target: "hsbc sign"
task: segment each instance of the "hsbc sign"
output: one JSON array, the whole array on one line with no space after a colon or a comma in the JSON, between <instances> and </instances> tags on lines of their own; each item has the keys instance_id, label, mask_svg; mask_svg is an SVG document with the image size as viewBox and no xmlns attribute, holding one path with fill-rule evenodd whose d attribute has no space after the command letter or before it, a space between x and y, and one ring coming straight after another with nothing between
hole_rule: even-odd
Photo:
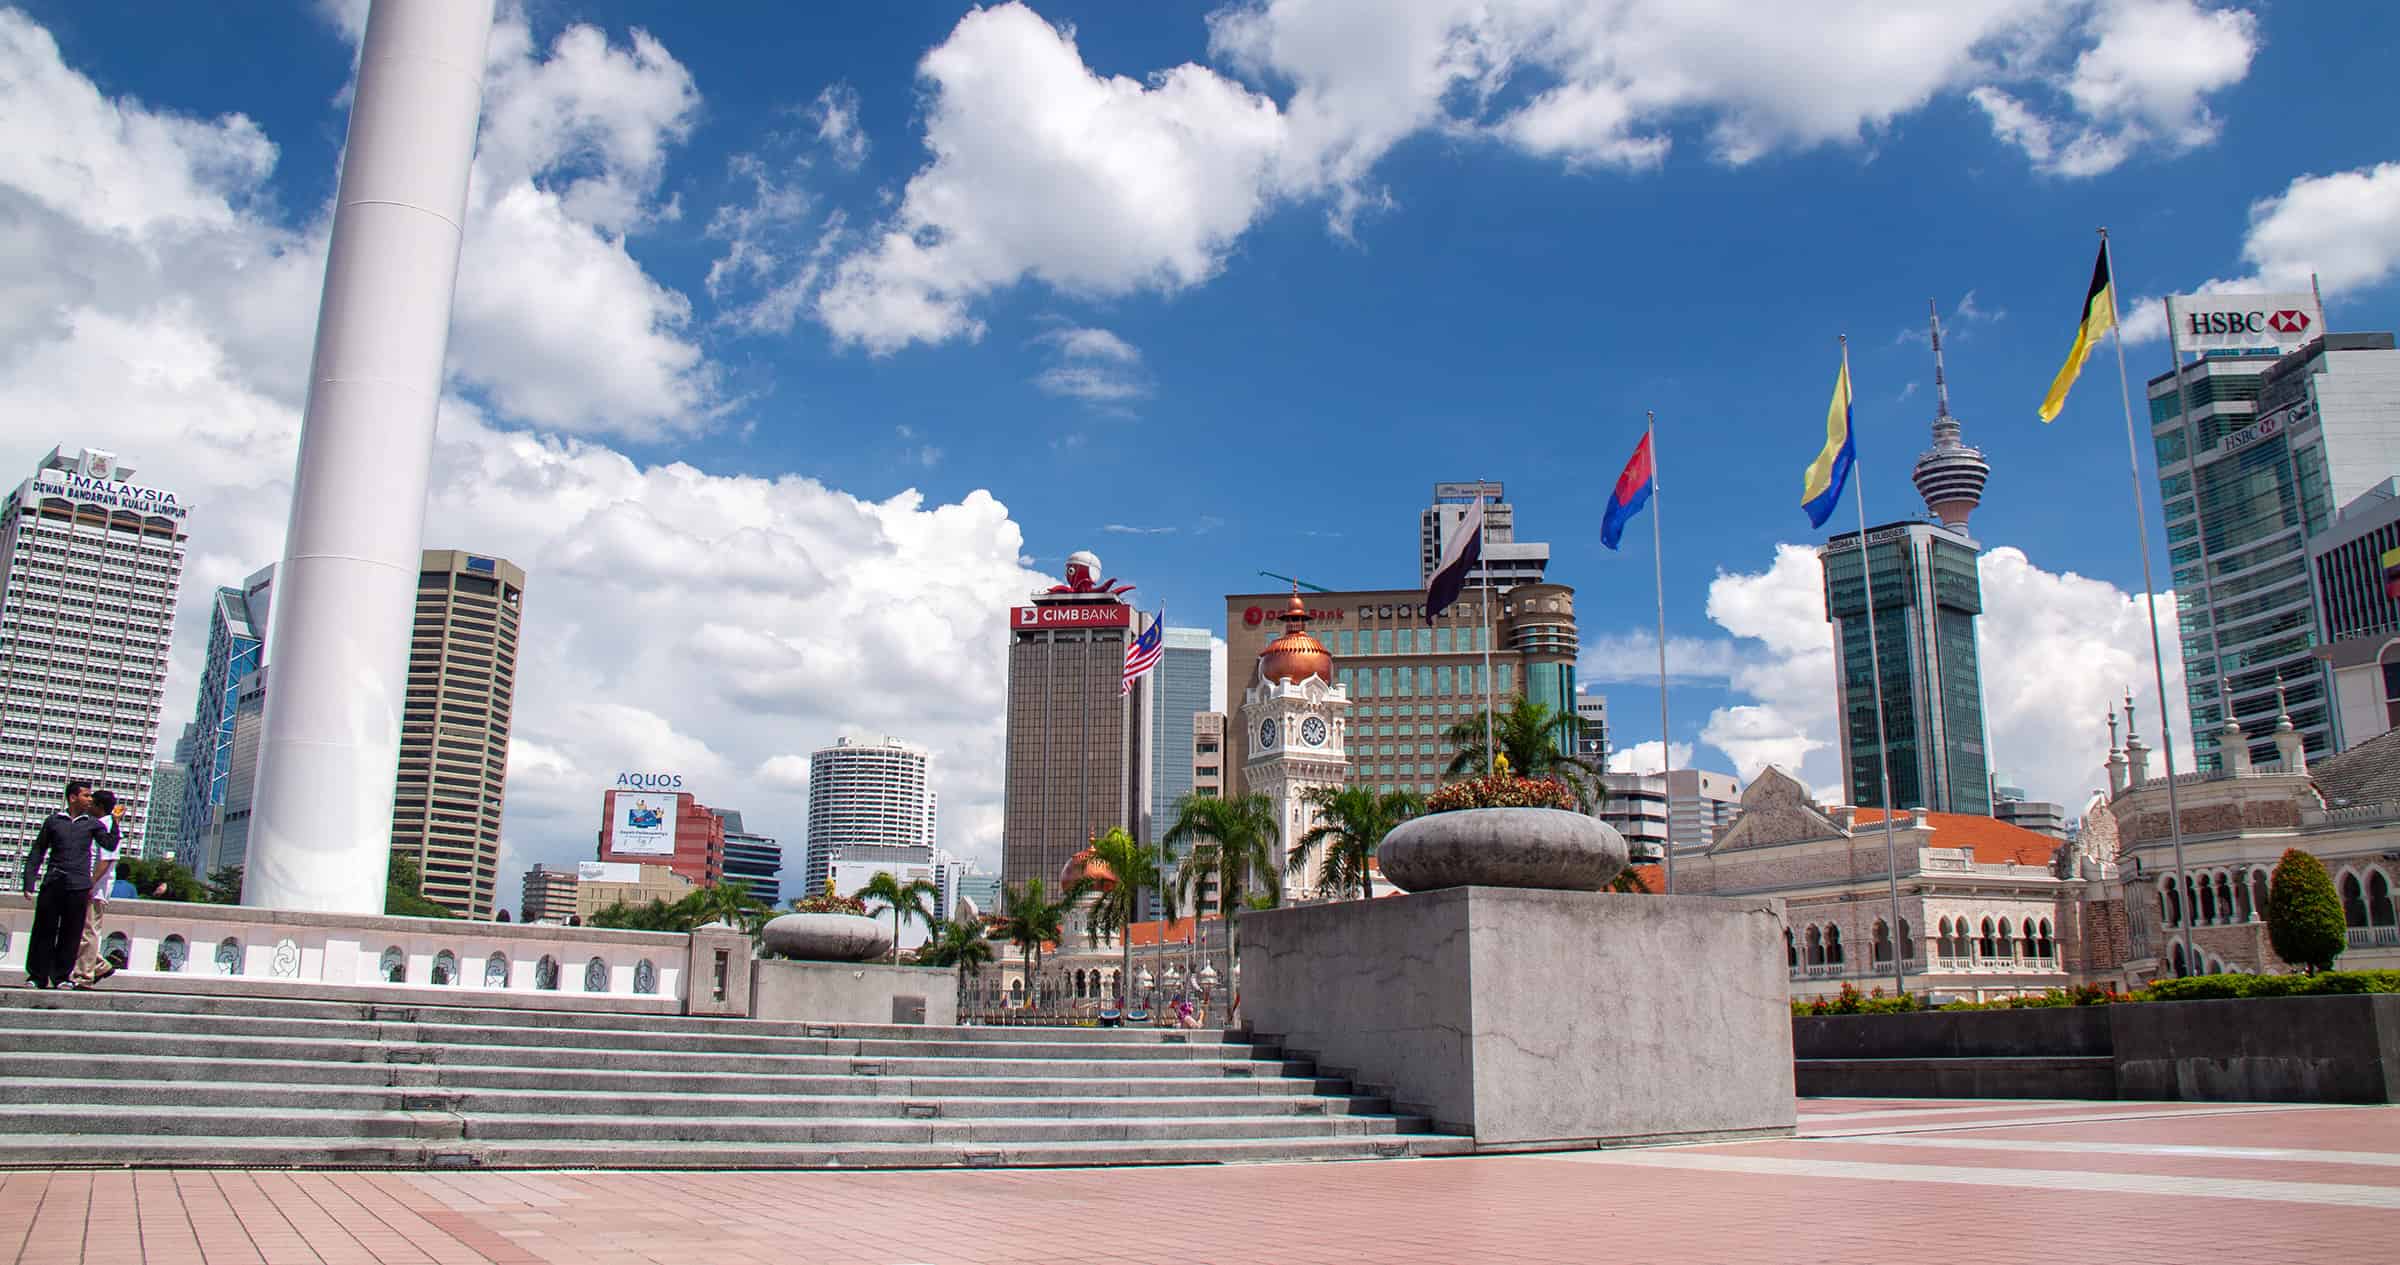
<instances>
[{"instance_id":1,"label":"hsbc sign","mask_svg":"<svg viewBox=\"0 0 2400 1265\"><path fill-rule=\"evenodd\" d=\"M2322 314L2313 295L2306 293L2174 296L2167 299L2170 324L2177 352L2198 353L2214 350L2271 348L2282 351L2294 350L2322 334Z\"/></svg>"}]
</instances>

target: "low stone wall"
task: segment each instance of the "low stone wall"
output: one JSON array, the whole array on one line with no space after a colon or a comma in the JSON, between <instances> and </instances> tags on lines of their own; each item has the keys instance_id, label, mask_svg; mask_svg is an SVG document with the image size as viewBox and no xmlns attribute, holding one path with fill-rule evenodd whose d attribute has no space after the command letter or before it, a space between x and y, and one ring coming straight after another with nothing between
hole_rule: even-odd
<instances>
[{"instance_id":1,"label":"low stone wall","mask_svg":"<svg viewBox=\"0 0 2400 1265\"><path fill-rule=\"evenodd\" d=\"M748 1000L747 978L734 980L730 999L715 998L715 952L730 943L729 963L737 975L747 967L748 936L719 929L686 934L430 918L305 913L240 906L149 900L116 900L107 904L103 937L121 937L127 963L109 987L356 1000L674 1013L696 1006L714 1014L743 1014ZM14 893L0 895L0 980L22 981L32 916L32 900ZM708 970L696 970L696 955L703 953Z\"/></svg>"},{"instance_id":2,"label":"low stone wall","mask_svg":"<svg viewBox=\"0 0 2400 1265\"><path fill-rule=\"evenodd\" d=\"M1792 1020L1799 1092L1814 1096L2084 1097L2198 1101L2400 1102L2400 993L2115 1004L2103 1006L1907 1014L1797 1017Z\"/></svg>"},{"instance_id":3,"label":"low stone wall","mask_svg":"<svg viewBox=\"0 0 2400 1265\"><path fill-rule=\"evenodd\" d=\"M1430 1115L1442 1130L1471 1136L1483 1151L1788 1134L1796 1123L1780 902L1465 886L1395 897L1243 913L1241 917L1243 1016L1253 1029L1365 1084L1388 1086L1404 1110Z\"/></svg>"},{"instance_id":4,"label":"low stone wall","mask_svg":"<svg viewBox=\"0 0 2400 1265\"><path fill-rule=\"evenodd\" d=\"M751 964L750 1016L767 1020L839 1023L956 1025L957 976L950 969L855 962L826 962L761 959Z\"/></svg>"}]
</instances>

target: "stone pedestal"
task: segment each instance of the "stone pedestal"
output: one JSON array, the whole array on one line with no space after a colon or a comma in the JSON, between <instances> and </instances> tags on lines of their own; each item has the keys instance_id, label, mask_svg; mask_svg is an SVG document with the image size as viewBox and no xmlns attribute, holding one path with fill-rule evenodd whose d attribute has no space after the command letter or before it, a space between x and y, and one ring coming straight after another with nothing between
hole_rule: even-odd
<instances>
[{"instance_id":1,"label":"stone pedestal","mask_svg":"<svg viewBox=\"0 0 2400 1265\"><path fill-rule=\"evenodd\" d=\"M1490 1151L1791 1134L1795 1124L1794 1069L1780 901L1461 886L1403 896L1241 914L1242 1012L1252 1027L1370 1084L1389 1086L1398 1102Z\"/></svg>"},{"instance_id":2,"label":"stone pedestal","mask_svg":"<svg viewBox=\"0 0 2400 1265\"><path fill-rule=\"evenodd\" d=\"M686 1002L686 1013L694 1016L741 1017L747 1013L751 993L752 943L748 934L723 923L710 923L690 933Z\"/></svg>"},{"instance_id":3,"label":"stone pedestal","mask_svg":"<svg viewBox=\"0 0 2400 1265\"><path fill-rule=\"evenodd\" d=\"M867 1024L921 1024L948 1026L957 1024L957 975L952 969L857 962L799 961L764 959L753 964L750 1016L764 1020Z\"/></svg>"}]
</instances>

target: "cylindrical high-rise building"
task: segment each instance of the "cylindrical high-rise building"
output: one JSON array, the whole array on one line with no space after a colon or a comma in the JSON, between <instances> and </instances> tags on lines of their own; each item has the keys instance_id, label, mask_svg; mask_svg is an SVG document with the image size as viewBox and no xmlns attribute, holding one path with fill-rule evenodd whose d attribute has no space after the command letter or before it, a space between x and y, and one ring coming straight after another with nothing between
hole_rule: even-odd
<instances>
[{"instance_id":1,"label":"cylindrical high-rise building","mask_svg":"<svg viewBox=\"0 0 2400 1265\"><path fill-rule=\"evenodd\" d=\"M931 864L938 817L938 800L930 785L930 755L924 748L888 737L878 742L855 742L846 738L811 754L804 888L795 895L821 895L835 863L848 850L906 848L923 850L923 863ZM895 860L897 855L871 853L879 859Z\"/></svg>"},{"instance_id":2,"label":"cylindrical high-rise building","mask_svg":"<svg viewBox=\"0 0 2400 1265\"><path fill-rule=\"evenodd\" d=\"M333 223L287 536L272 615L276 689L268 695L245 878L245 903L310 912L382 913L425 500L494 0L374 0L364 34Z\"/></svg>"}]
</instances>

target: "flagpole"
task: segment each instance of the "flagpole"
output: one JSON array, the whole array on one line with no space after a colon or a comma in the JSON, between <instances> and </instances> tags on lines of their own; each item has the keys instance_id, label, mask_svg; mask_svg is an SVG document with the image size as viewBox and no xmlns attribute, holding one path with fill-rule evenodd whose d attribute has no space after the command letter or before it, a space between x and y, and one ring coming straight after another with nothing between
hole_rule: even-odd
<instances>
[{"instance_id":1,"label":"flagpole","mask_svg":"<svg viewBox=\"0 0 2400 1265\"><path fill-rule=\"evenodd\" d=\"M1494 735L1494 681L1492 671L1491 644L1496 636L1488 560L1484 555L1486 540L1486 516L1483 509L1486 481L1479 477L1477 493L1477 566L1482 572L1484 626L1483 645L1483 669L1486 707L1485 712L1487 777L1496 771L1496 749Z\"/></svg>"},{"instance_id":2,"label":"flagpole","mask_svg":"<svg viewBox=\"0 0 2400 1265\"><path fill-rule=\"evenodd\" d=\"M2138 444L2130 402L2130 390L2120 324L2113 316L2117 289L2112 247L2106 227L2098 229L2112 308L2110 330L2118 367L2129 457L2129 474L2132 488L2144 586L2144 604L2148 612L2155 682L2159 707L2158 724L2166 776L2169 822L2186 970L2192 970L2195 956L2191 927L2193 915L2185 886L2184 854L2171 722L2168 710L2159 627L2142 489ZM2181 362L2177 356L2177 385L2180 398L2182 391ZM2170 321L2170 344L2174 332Z\"/></svg>"},{"instance_id":3,"label":"flagpole","mask_svg":"<svg viewBox=\"0 0 2400 1265\"><path fill-rule=\"evenodd\" d=\"M1902 916L1897 885L1896 811L1890 774L1890 760L1882 691L1871 560L1864 509L1864 481L1859 468L1853 405L1856 393L1849 374L1846 333L1840 336L1845 397L1843 402L1848 441L1853 450L1850 480L1855 486L1854 505L1858 516L1865 620L1870 650L1870 665L1887 865L1887 884L1892 920L1889 931L1895 996L1905 996L1905 962L1900 952Z\"/></svg>"},{"instance_id":4,"label":"flagpole","mask_svg":"<svg viewBox=\"0 0 2400 1265\"><path fill-rule=\"evenodd\" d=\"M1666 895L1674 891L1674 860L1672 830L1672 787L1668 776L1672 767L1667 688L1667 656L1663 601L1663 551L1660 519L1662 508L1657 447L1655 439L1655 411L1648 411L1646 431L1651 465L1651 497L1650 514L1653 524L1654 548L1654 593L1656 597L1659 663L1659 703L1661 716L1662 782L1666 782L1667 817L1664 829L1664 886Z\"/></svg>"}]
</instances>

